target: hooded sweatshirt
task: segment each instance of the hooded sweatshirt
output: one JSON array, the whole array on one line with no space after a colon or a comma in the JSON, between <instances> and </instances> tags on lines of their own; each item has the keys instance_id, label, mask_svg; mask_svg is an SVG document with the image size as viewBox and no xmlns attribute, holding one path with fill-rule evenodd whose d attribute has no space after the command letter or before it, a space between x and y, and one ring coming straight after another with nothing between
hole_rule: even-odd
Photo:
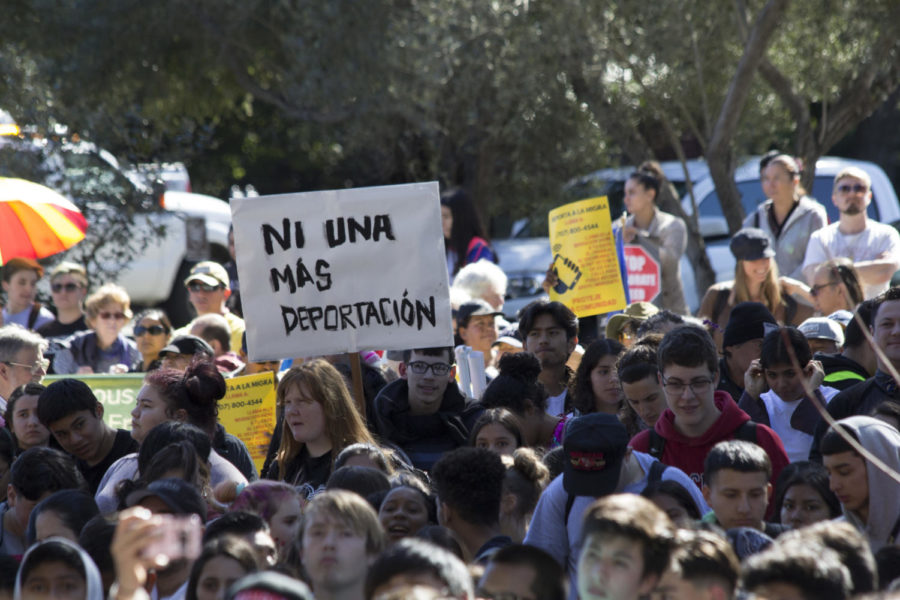
<instances>
[{"instance_id":1,"label":"hooded sweatshirt","mask_svg":"<svg viewBox=\"0 0 900 600\"><path fill-rule=\"evenodd\" d=\"M893 544L900 535L900 496L897 492L900 485L883 471L867 460L866 465L869 491L868 496L868 519L864 522L857 513L842 507L844 518L858 529L868 540L873 554L884 546ZM856 416L839 420L840 424L855 433L861 445L896 473L900 473L900 432L888 424L875 418L864 416Z\"/></svg>"},{"instance_id":2,"label":"hooded sweatshirt","mask_svg":"<svg viewBox=\"0 0 900 600\"><path fill-rule=\"evenodd\" d=\"M677 467L686 473L701 488L703 483L704 460L713 446L719 442L734 439L737 429L751 418L734 401L727 392L716 390L714 397L715 406L721 413L717 420L699 437L688 437L677 430L675 426L675 416L671 409L666 409L658 420L654 429L666 441L660 462ZM772 429L762 424L757 424L755 429L756 443L766 451L772 463L772 480L773 486L781 471L789 462L782 442ZM650 431L639 432L628 444L638 452L649 452L650 440Z\"/></svg>"},{"instance_id":3,"label":"hooded sweatshirt","mask_svg":"<svg viewBox=\"0 0 900 600\"><path fill-rule=\"evenodd\" d=\"M23 574L35 550L47 544L60 544L71 548L77 551L82 563L81 573L85 578L86 600L103 600L104 594L100 573L92 559L81 547L67 539L59 537L50 537L42 542L32 545L25 554L15 581L14 600L22 600Z\"/></svg>"}]
</instances>

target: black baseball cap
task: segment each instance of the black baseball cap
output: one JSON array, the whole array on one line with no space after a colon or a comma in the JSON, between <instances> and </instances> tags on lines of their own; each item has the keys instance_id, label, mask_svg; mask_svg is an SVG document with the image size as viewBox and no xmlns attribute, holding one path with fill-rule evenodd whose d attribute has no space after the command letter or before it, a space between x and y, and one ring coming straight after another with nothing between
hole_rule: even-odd
<instances>
[{"instance_id":1,"label":"black baseball cap","mask_svg":"<svg viewBox=\"0 0 900 600\"><path fill-rule=\"evenodd\" d=\"M462 304L457 311L457 327L467 327L471 317L476 316L484 316L486 315L499 316L504 313L495 310L487 302L481 299L473 299Z\"/></svg>"},{"instance_id":2,"label":"black baseball cap","mask_svg":"<svg viewBox=\"0 0 900 600\"><path fill-rule=\"evenodd\" d=\"M585 496L598 497L614 492L618 484L623 459L627 451L629 436L624 426L615 415L603 413L592 413L571 419L566 426L563 445L565 456L563 468L563 487L568 494L575 496Z\"/></svg>"},{"instance_id":3,"label":"black baseball cap","mask_svg":"<svg viewBox=\"0 0 900 600\"><path fill-rule=\"evenodd\" d=\"M212 358L215 353L211 346L203 339L192 335L181 335L174 338L163 348L159 352L159 356L162 357L169 353L192 355L199 353L205 353Z\"/></svg>"},{"instance_id":4,"label":"black baseball cap","mask_svg":"<svg viewBox=\"0 0 900 600\"><path fill-rule=\"evenodd\" d=\"M206 522L207 507L199 491L191 484L183 480L175 478L164 478L150 483L147 487L136 490L127 496L126 503L128 507L135 506L147 497L158 497L172 510L173 514L185 515L194 514L198 515L202 522Z\"/></svg>"},{"instance_id":5,"label":"black baseball cap","mask_svg":"<svg viewBox=\"0 0 900 600\"><path fill-rule=\"evenodd\" d=\"M730 250L737 260L751 261L766 258L770 258L775 256L775 252L771 247L771 243L767 235L763 230L756 228L744 228L735 233L730 242Z\"/></svg>"}]
</instances>

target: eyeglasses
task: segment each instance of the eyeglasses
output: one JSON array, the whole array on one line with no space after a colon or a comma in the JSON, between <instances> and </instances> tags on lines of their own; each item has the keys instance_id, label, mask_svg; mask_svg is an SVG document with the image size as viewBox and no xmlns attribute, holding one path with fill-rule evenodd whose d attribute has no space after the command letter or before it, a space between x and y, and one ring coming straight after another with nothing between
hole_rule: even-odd
<instances>
[{"instance_id":1,"label":"eyeglasses","mask_svg":"<svg viewBox=\"0 0 900 600\"><path fill-rule=\"evenodd\" d=\"M134 335L138 337L148 333L151 335L160 335L166 333L166 329L160 325L154 325L147 327L139 325L134 328Z\"/></svg>"},{"instance_id":2,"label":"eyeglasses","mask_svg":"<svg viewBox=\"0 0 900 600\"><path fill-rule=\"evenodd\" d=\"M418 375L424 375L430 369L435 376L443 376L449 373L452 367L452 365L445 363L429 363L422 361L415 361L407 363L407 367L414 373Z\"/></svg>"},{"instance_id":3,"label":"eyeglasses","mask_svg":"<svg viewBox=\"0 0 900 600\"><path fill-rule=\"evenodd\" d=\"M682 395L685 389L689 387L694 395L699 395L708 391L710 386L713 382L711 379L697 379L687 383L680 381L671 381L663 378L663 387L666 393L673 396L678 396Z\"/></svg>"},{"instance_id":4,"label":"eyeglasses","mask_svg":"<svg viewBox=\"0 0 900 600\"><path fill-rule=\"evenodd\" d=\"M104 312L99 312L98 316L100 319L107 320L113 319L117 320L124 320L128 318L124 313L120 312L115 313L111 312Z\"/></svg>"},{"instance_id":5,"label":"eyeglasses","mask_svg":"<svg viewBox=\"0 0 900 600\"><path fill-rule=\"evenodd\" d=\"M223 288L225 286L212 286L204 283L196 282L190 282L187 287L190 291L195 292L213 292Z\"/></svg>"},{"instance_id":6,"label":"eyeglasses","mask_svg":"<svg viewBox=\"0 0 900 600\"><path fill-rule=\"evenodd\" d=\"M820 293L822 289L833 286L838 285L838 282L830 282L830 283L818 285L815 285L810 288L810 296L816 297Z\"/></svg>"},{"instance_id":7,"label":"eyeglasses","mask_svg":"<svg viewBox=\"0 0 900 600\"><path fill-rule=\"evenodd\" d=\"M43 358L30 365L26 364L8 361L4 361L6 365L17 366L24 368L29 369L31 374L34 375L42 371L46 373L50 365L50 359Z\"/></svg>"},{"instance_id":8,"label":"eyeglasses","mask_svg":"<svg viewBox=\"0 0 900 600\"><path fill-rule=\"evenodd\" d=\"M57 283L51 285L51 289L53 293L60 293L61 291L72 292L80 289L83 285L76 283L70 282L65 284Z\"/></svg>"},{"instance_id":9,"label":"eyeglasses","mask_svg":"<svg viewBox=\"0 0 900 600\"><path fill-rule=\"evenodd\" d=\"M868 191L868 187L863 184L842 184L837 186L837 190L841 193L846 194L851 192L858 193L864 193Z\"/></svg>"}]
</instances>

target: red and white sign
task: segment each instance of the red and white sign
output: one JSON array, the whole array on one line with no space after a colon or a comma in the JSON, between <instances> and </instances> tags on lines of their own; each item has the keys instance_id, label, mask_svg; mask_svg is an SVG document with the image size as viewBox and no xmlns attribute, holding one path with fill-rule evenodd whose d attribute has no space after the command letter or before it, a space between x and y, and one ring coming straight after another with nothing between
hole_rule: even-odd
<instances>
[{"instance_id":1,"label":"red and white sign","mask_svg":"<svg viewBox=\"0 0 900 600\"><path fill-rule=\"evenodd\" d=\"M661 291L660 280L660 263L645 248L639 245L625 245L624 249L630 302L652 302Z\"/></svg>"}]
</instances>

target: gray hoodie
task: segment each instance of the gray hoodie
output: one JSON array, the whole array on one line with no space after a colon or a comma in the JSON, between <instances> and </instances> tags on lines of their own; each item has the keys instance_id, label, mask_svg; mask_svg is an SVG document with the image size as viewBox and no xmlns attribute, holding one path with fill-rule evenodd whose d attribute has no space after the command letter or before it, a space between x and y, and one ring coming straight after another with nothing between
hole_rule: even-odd
<instances>
[{"instance_id":1,"label":"gray hoodie","mask_svg":"<svg viewBox=\"0 0 900 600\"><path fill-rule=\"evenodd\" d=\"M31 546L25 554L15 581L14 600L21 600L22 596L23 574L35 550L48 544L61 544L76 550L81 560L83 567L82 572L85 578L86 584L85 600L103 600L104 593L100 573L92 559L81 547L69 540L59 537L51 537Z\"/></svg>"},{"instance_id":2,"label":"gray hoodie","mask_svg":"<svg viewBox=\"0 0 900 600\"><path fill-rule=\"evenodd\" d=\"M865 522L854 512L842 508L845 519L856 527L868 539L873 554L882 547L894 543L892 532L900 519L900 484L883 471L866 460L867 478L869 488L868 501L868 518ZM854 416L837 421L843 426L855 433L863 447L887 465L896 474L900 473L900 432L890 425L880 420L866 416Z\"/></svg>"},{"instance_id":3,"label":"gray hoodie","mask_svg":"<svg viewBox=\"0 0 900 600\"><path fill-rule=\"evenodd\" d=\"M756 210L745 218L742 227L755 227L763 230L767 235L776 254L775 259L781 275L804 281L802 268L809 239L812 233L828 224L826 210L819 202L804 195L781 228L781 235L776 238L768 219L768 209L774 202L770 199L759 205Z\"/></svg>"}]
</instances>

